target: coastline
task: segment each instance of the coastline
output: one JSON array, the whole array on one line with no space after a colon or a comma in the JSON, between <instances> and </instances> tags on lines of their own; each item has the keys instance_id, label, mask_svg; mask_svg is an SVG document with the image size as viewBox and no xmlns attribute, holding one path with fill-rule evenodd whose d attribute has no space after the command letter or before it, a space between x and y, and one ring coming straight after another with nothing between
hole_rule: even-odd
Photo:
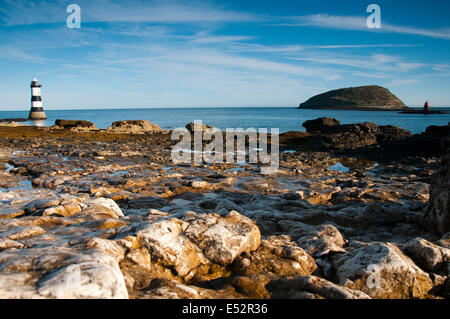
<instances>
[{"instance_id":1,"label":"coastline","mask_svg":"<svg viewBox=\"0 0 450 319\"><path fill-rule=\"evenodd\" d=\"M428 189L433 177L441 171L442 141L448 137L448 127L432 128L421 134L413 135L403 129L365 124L344 125L280 134L280 167L276 175L260 175L261 164L173 164L169 154L176 141L171 140L171 131L120 133L97 129L81 121L72 121L63 127L0 126L1 161L3 165L0 197L1 257L8 261L8 273L1 272L3 278L12 274L18 279L12 291L1 291L3 296L54 297L183 298L291 298L299 294L319 298L439 298L447 296L446 283L435 279L444 270L430 263L424 271L423 246L445 251L446 239L435 227L431 208L436 195ZM383 267L382 282L386 289L374 290L365 285L369 263ZM73 268L92 284L69 287ZM44 254L55 263L39 263ZM52 271L59 281L55 282L45 276ZM359 263L361 253L368 264ZM409 282L415 282L415 289L409 290ZM83 271L87 261L91 271Z\"/></svg>"}]
</instances>

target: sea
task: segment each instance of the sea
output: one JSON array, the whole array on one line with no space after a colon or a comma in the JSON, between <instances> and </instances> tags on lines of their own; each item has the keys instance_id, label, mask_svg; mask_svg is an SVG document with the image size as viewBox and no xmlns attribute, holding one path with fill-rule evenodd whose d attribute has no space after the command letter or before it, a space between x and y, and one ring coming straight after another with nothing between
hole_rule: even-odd
<instances>
[{"instance_id":1,"label":"sea","mask_svg":"<svg viewBox=\"0 0 450 319\"><path fill-rule=\"evenodd\" d=\"M322 117L336 118L343 124L367 122L373 122L378 125L393 125L401 127L415 133L422 133L429 125L446 125L450 122L450 108L433 108L433 110L448 110L449 114L404 114L394 111L366 111L344 110L309 110L292 107L223 107L203 108L159 108L137 109L97 109L75 110L46 110L47 120L43 122L28 123L41 126L53 126L56 119L81 120L92 121L99 129L106 129L112 122L126 120L148 120L164 129L174 129L184 127L188 123L199 119L205 124L211 125L222 130L229 128L241 128L245 129L252 128L265 128L269 130L273 128L278 128L280 132L293 131L305 131L301 124L305 121ZM28 111L0 111L0 118L28 118Z\"/></svg>"}]
</instances>

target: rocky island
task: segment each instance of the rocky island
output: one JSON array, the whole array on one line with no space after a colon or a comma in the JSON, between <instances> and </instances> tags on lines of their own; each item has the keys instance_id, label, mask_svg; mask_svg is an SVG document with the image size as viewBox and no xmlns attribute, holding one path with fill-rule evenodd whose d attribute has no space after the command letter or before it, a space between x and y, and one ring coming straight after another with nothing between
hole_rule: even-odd
<instances>
[{"instance_id":1,"label":"rocky island","mask_svg":"<svg viewBox=\"0 0 450 319\"><path fill-rule=\"evenodd\" d=\"M394 111L406 109L406 107L404 103L387 89L376 85L372 85L366 86L345 88L329 91L315 96L300 104L298 109L329 109L352 110L392 110Z\"/></svg>"},{"instance_id":2,"label":"rocky island","mask_svg":"<svg viewBox=\"0 0 450 319\"><path fill-rule=\"evenodd\" d=\"M54 127L0 126L0 298L291 298L314 299L399 298L450 298L449 126L430 127L421 134L413 134L399 127L360 123L342 125L335 119L322 118L303 123L308 132L288 132L280 135L280 168L275 175L260 175L260 164L173 164L169 158L174 142L170 133L149 122L139 121L115 122L108 130L98 130L92 122L59 120ZM368 284L373 275L379 276L379 285Z\"/></svg>"}]
</instances>

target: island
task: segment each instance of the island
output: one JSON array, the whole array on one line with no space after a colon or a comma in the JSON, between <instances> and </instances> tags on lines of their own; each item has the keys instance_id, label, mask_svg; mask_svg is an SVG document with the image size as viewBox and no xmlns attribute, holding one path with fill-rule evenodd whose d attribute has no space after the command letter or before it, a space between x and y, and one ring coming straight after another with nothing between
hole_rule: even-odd
<instances>
[{"instance_id":1,"label":"island","mask_svg":"<svg viewBox=\"0 0 450 319\"><path fill-rule=\"evenodd\" d=\"M396 111L408 109L407 108L404 103L387 89L383 87L375 85L369 85L371 86L366 86L343 88L326 92L312 97L299 105L299 109L330 109L353 110L389 110Z\"/></svg>"}]
</instances>

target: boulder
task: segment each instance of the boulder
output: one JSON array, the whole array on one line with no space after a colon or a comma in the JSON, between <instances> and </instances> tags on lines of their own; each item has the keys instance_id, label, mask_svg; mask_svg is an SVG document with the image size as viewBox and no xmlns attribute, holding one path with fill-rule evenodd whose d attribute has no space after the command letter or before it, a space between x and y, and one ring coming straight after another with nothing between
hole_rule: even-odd
<instances>
[{"instance_id":1,"label":"boulder","mask_svg":"<svg viewBox=\"0 0 450 319\"><path fill-rule=\"evenodd\" d=\"M97 128L94 123L88 121L80 120L71 120L57 119L55 122L55 127L60 128L73 130L78 131L82 131L97 130Z\"/></svg>"},{"instance_id":2,"label":"boulder","mask_svg":"<svg viewBox=\"0 0 450 319\"><path fill-rule=\"evenodd\" d=\"M415 239L408 241L405 245L404 249L405 253L415 261L420 267L426 271L430 272L441 273L446 276L450 275L448 272L449 271L450 257L450 249L436 245L422 238L415 238Z\"/></svg>"},{"instance_id":3,"label":"boulder","mask_svg":"<svg viewBox=\"0 0 450 319\"><path fill-rule=\"evenodd\" d=\"M143 225L137 234L137 239L140 244L148 249L153 260L160 262L164 266L173 268L178 276L182 277L186 280L190 280L197 274L197 270L203 269L209 265L214 264L221 266L230 265L241 253L248 253L257 249L260 244L260 234L256 225L249 219L232 210L225 218L215 214L200 214L190 213L182 219L164 217Z\"/></svg>"},{"instance_id":4,"label":"boulder","mask_svg":"<svg viewBox=\"0 0 450 319\"><path fill-rule=\"evenodd\" d=\"M305 121L301 126L305 127L307 132L322 132L322 130L332 126L340 125L340 123L337 119L324 117L320 117L322 118L317 118L319 119Z\"/></svg>"},{"instance_id":5,"label":"boulder","mask_svg":"<svg viewBox=\"0 0 450 319\"><path fill-rule=\"evenodd\" d=\"M103 206L113 211L118 218L120 217L124 217L124 215L122 211L115 201L111 199L107 198L105 198L99 197L101 198L96 198L88 201L84 204L88 205L98 205Z\"/></svg>"},{"instance_id":6,"label":"boulder","mask_svg":"<svg viewBox=\"0 0 450 319\"><path fill-rule=\"evenodd\" d=\"M340 232L332 225L324 225L314 226L295 221L282 221L278 223L278 227L281 231L289 233L297 242L297 244L307 252L316 258L318 258L331 253L341 253L347 251L343 248L346 243L346 241Z\"/></svg>"},{"instance_id":7,"label":"boulder","mask_svg":"<svg viewBox=\"0 0 450 319\"><path fill-rule=\"evenodd\" d=\"M392 299L415 298L424 298L432 288L433 284L428 274L419 268L409 257L405 256L397 246L389 243L374 243L358 247L353 247L346 252L348 253L332 256L333 265L336 272L335 274L338 284L353 289L362 291L373 298Z\"/></svg>"},{"instance_id":8,"label":"boulder","mask_svg":"<svg viewBox=\"0 0 450 319\"><path fill-rule=\"evenodd\" d=\"M137 239L140 244L149 250L152 260L157 260L164 266L173 268L179 277L186 277L189 273L200 265L209 263L208 259L204 256L200 248L195 245L192 241L183 234L189 224L179 219L172 218L157 221L144 226L137 234Z\"/></svg>"},{"instance_id":9,"label":"boulder","mask_svg":"<svg viewBox=\"0 0 450 319\"><path fill-rule=\"evenodd\" d=\"M184 220L190 223L185 232L188 237L200 247L207 258L217 264L226 265L232 263L234 259L242 253L256 250L260 244L260 233L258 228L252 220L242 215L235 211L231 211L226 217L222 218L218 215L214 214L204 214L197 216L193 215Z\"/></svg>"},{"instance_id":10,"label":"boulder","mask_svg":"<svg viewBox=\"0 0 450 319\"><path fill-rule=\"evenodd\" d=\"M111 126L107 128L107 132L111 133L128 134L141 134L161 132L163 131L158 125L146 120L133 120L131 121L119 121L113 122Z\"/></svg>"},{"instance_id":11,"label":"boulder","mask_svg":"<svg viewBox=\"0 0 450 319\"><path fill-rule=\"evenodd\" d=\"M117 262L112 256L93 250L86 250L78 251L72 248L48 247L40 247L24 249L17 251L4 251L0 253L0 298L60 298L64 299L83 298L114 298L127 299L128 295L124 279Z\"/></svg>"},{"instance_id":12,"label":"boulder","mask_svg":"<svg viewBox=\"0 0 450 319\"><path fill-rule=\"evenodd\" d=\"M75 264L72 264L57 270L42 278L38 283L38 293L42 296L47 298L70 299L86 299L90 298L101 299L128 299L128 294L123 276L118 265L112 261L103 263L96 261L86 261ZM112 258L105 255L105 259Z\"/></svg>"},{"instance_id":13,"label":"boulder","mask_svg":"<svg viewBox=\"0 0 450 319\"><path fill-rule=\"evenodd\" d=\"M217 131L217 128L213 127L214 126L199 123L191 122L186 125L186 129L191 133L192 133L195 131L199 130L203 133L210 132L208 133L213 133Z\"/></svg>"},{"instance_id":14,"label":"boulder","mask_svg":"<svg viewBox=\"0 0 450 319\"><path fill-rule=\"evenodd\" d=\"M258 274L267 276L268 275L279 277L293 277L310 275L316 270L317 266L314 259L306 252L294 242L292 242L288 236L272 236L267 239L262 241L258 249L254 252L242 254L233 264L233 272L240 276L250 276Z\"/></svg>"},{"instance_id":15,"label":"boulder","mask_svg":"<svg viewBox=\"0 0 450 319\"><path fill-rule=\"evenodd\" d=\"M43 213L43 216L48 216L55 215L59 216L64 217L70 216L77 213L81 211L81 209L79 205L75 203L67 203L69 204L61 205L45 209Z\"/></svg>"}]
</instances>

